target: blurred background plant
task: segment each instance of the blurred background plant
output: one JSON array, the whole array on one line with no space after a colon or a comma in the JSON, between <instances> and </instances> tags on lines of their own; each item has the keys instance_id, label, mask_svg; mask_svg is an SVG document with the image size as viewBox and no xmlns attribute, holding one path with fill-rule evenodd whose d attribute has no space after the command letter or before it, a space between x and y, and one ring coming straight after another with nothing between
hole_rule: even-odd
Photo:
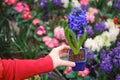
<instances>
[{"instance_id":1,"label":"blurred background plant","mask_svg":"<svg viewBox=\"0 0 120 80\"><path fill-rule=\"evenodd\" d=\"M0 54L1 58L10 58L12 59L17 58L24 59L22 58L32 59L36 59L42 57L46 55L50 52L52 48L62 45L66 45L67 43L65 39L63 26L64 28L64 21L67 20L67 15L72 11L70 10L74 7L80 7L85 10L86 10L86 14L88 26L86 30L88 35L83 46L84 47L88 48L89 51L87 65L85 71L78 71L77 73L73 71L70 67L59 67L57 68L53 71L49 73L38 75L39 79L35 77L28 79L31 80L84 80L119 80L120 78L120 67L119 69L120 61L119 45L120 37L119 33L120 21L120 1L118 0L26 0L28 1L20 0L1 0L0 3Z\"/></svg>"}]
</instances>

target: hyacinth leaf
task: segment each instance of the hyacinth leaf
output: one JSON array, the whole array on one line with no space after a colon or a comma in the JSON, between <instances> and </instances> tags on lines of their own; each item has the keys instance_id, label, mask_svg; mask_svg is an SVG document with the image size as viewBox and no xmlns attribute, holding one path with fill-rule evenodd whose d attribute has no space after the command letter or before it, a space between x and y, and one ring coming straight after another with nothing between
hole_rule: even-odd
<instances>
[{"instance_id":1,"label":"hyacinth leaf","mask_svg":"<svg viewBox=\"0 0 120 80\"><path fill-rule=\"evenodd\" d=\"M84 30L84 34L82 38L81 36L78 42L78 47L80 50L80 46L81 47L83 43L86 38L86 32Z\"/></svg>"},{"instance_id":2,"label":"hyacinth leaf","mask_svg":"<svg viewBox=\"0 0 120 80\"><path fill-rule=\"evenodd\" d=\"M68 28L65 28L65 33L66 39L71 48L73 48L75 47L71 44L70 39Z\"/></svg>"},{"instance_id":3,"label":"hyacinth leaf","mask_svg":"<svg viewBox=\"0 0 120 80\"><path fill-rule=\"evenodd\" d=\"M68 28L65 28L65 33L66 39L73 52L76 53L76 49L71 42L70 34Z\"/></svg>"},{"instance_id":4,"label":"hyacinth leaf","mask_svg":"<svg viewBox=\"0 0 120 80\"><path fill-rule=\"evenodd\" d=\"M68 30L70 35L69 34L71 42L74 47L77 48L77 41L76 36L73 31L72 32L69 28Z\"/></svg>"},{"instance_id":5,"label":"hyacinth leaf","mask_svg":"<svg viewBox=\"0 0 120 80\"><path fill-rule=\"evenodd\" d=\"M69 29L68 28L70 39L71 44L74 46L75 50L74 54L76 54L77 55L79 51L79 49L77 43L76 34L75 36L74 32Z\"/></svg>"},{"instance_id":6,"label":"hyacinth leaf","mask_svg":"<svg viewBox=\"0 0 120 80\"><path fill-rule=\"evenodd\" d=\"M63 24L64 30L68 24L65 20L64 22L64 26Z\"/></svg>"}]
</instances>

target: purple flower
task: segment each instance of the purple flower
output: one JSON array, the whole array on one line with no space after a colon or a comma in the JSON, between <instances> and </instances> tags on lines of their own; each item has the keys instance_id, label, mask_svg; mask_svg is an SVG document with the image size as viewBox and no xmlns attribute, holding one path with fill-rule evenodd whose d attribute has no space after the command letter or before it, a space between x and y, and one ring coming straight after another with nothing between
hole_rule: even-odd
<instances>
[{"instance_id":1,"label":"purple flower","mask_svg":"<svg viewBox=\"0 0 120 80\"><path fill-rule=\"evenodd\" d=\"M47 0L41 0L40 5L42 8L46 7L47 3Z\"/></svg>"},{"instance_id":2,"label":"purple flower","mask_svg":"<svg viewBox=\"0 0 120 80\"><path fill-rule=\"evenodd\" d=\"M106 72L109 73L112 71L113 66L111 62L103 61L102 62L100 65L100 68Z\"/></svg>"},{"instance_id":3,"label":"purple flower","mask_svg":"<svg viewBox=\"0 0 120 80\"><path fill-rule=\"evenodd\" d=\"M86 27L86 31L91 37L94 33L94 32L91 26L87 26L89 27Z\"/></svg>"},{"instance_id":4,"label":"purple flower","mask_svg":"<svg viewBox=\"0 0 120 80\"><path fill-rule=\"evenodd\" d=\"M71 29L78 37L83 35L84 31L84 29L87 25L86 12L87 11L84 11L79 8L73 8L72 11L72 13L68 15L68 25L69 29Z\"/></svg>"},{"instance_id":5,"label":"purple flower","mask_svg":"<svg viewBox=\"0 0 120 80\"><path fill-rule=\"evenodd\" d=\"M54 5L59 6L61 5L61 0L53 0Z\"/></svg>"},{"instance_id":6,"label":"purple flower","mask_svg":"<svg viewBox=\"0 0 120 80\"><path fill-rule=\"evenodd\" d=\"M89 80L93 80L91 77Z\"/></svg>"},{"instance_id":7,"label":"purple flower","mask_svg":"<svg viewBox=\"0 0 120 80\"><path fill-rule=\"evenodd\" d=\"M93 59L94 59L94 52L90 52L87 54L88 58Z\"/></svg>"},{"instance_id":8,"label":"purple flower","mask_svg":"<svg viewBox=\"0 0 120 80\"><path fill-rule=\"evenodd\" d=\"M120 10L120 0L113 0L113 8L117 10Z\"/></svg>"},{"instance_id":9,"label":"purple flower","mask_svg":"<svg viewBox=\"0 0 120 80\"><path fill-rule=\"evenodd\" d=\"M106 72L108 72L108 73L112 71L113 66L112 61L112 57L110 56L111 52L109 55L109 52L107 52L103 49L101 53L100 52L100 57L101 63L100 64L100 68Z\"/></svg>"},{"instance_id":10,"label":"purple flower","mask_svg":"<svg viewBox=\"0 0 120 80\"><path fill-rule=\"evenodd\" d=\"M115 80L120 80L120 74L117 75Z\"/></svg>"},{"instance_id":11,"label":"purple flower","mask_svg":"<svg viewBox=\"0 0 120 80\"><path fill-rule=\"evenodd\" d=\"M117 47L120 47L120 42L117 42Z\"/></svg>"},{"instance_id":12,"label":"purple flower","mask_svg":"<svg viewBox=\"0 0 120 80\"><path fill-rule=\"evenodd\" d=\"M105 24L102 22L98 22L97 24L96 22L95 29L97 31L104 31L105 29Z\"/></svg>"},{"instance_id":13,"label":"purple flower","mask_svg":"<svg viewBox=\"0 0 120 80\"><path fill-rule=\"evenodd\" d=\"M103 60L105 59L107 55L105 50L103 49L100 54L100 59Z\"/></svg>"},{"instance_id":14,"label":"purple flower","mask_svg":"<svg viewBox=\"0 0 120 80\"><path fill-rule=\"evenodd\" d=\"M88 10L88 6L85 5L81 5L82 10L87 11Z\"/></svg>"},{"instance_id":15,"label":"purple flower","mask_svg":"<svg viewBox=\"0 0 120 80\"><path fill-rule=\"evenodd\" d=\"M117 47L113 49L114 56L113 59L113 63L116 67L120 67L120 47Z\"/></svg>"}]
</instances>

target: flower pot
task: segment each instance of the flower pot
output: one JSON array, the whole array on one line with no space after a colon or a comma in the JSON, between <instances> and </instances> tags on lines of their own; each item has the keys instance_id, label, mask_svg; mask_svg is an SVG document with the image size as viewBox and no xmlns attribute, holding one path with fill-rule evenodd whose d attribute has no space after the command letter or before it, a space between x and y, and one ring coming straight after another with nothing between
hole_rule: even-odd
<instances>
[{"instance_id":1,"label":"flower pot","mask_svg":"<svg viewBox=\"0 0 120 80\"><path fill-rule=\"evenodd\" d=\"M69 60L75 62L76 66L71 68L73 69L71 70L76 71L83 71L84 70L86 66L87 56L87 50L85 48L81 48L83 49L80 49L79 54L77 55L74 54L71 49L68 50L69 58Z\"/></svg>"}]
</instances>

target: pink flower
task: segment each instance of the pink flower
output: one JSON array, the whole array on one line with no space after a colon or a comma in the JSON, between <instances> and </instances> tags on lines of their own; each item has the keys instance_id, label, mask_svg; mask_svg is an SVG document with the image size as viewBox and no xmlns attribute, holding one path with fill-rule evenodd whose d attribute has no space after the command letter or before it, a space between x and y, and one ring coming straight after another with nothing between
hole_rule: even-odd
<instances>
[{"instance_id":1,"label":"pink flower","mask_svg":"<svg viewBox=\"0 0 120 80\"><path fill-rule=\"evenodd\" d=\"M63 74L66 74L71 72L72 71L72 67L68 67L64 70Z\"/></svg>"},{"instance_id":2,"label":"pink flower","mask_svg":"<svg viewBox=\"0 0 120 80\"><path fill-rule=\"evenodd\" d=\"M40 23L40 20L37 18L35 18L32 22L33 25L36 26Z\"/></svg>"},{"instance_id":3,"label":"pink flower","mask_svg":"<svg viewBox=\"0 0 120 80\"><path fill-rule=\"evenodd\" d=\"M87 6L89 4L89 0L80 0L80 4L83 5Z\"/></svg>"},{"instance_id":4,"label":"pink flower","mask_svg":"<svg viewBox=\"0 0 120 80\"><path fill-rule=\"evenodd\" d=\"M47 45L49 49L50 48L54 48L55 47L53 43L51 42Z\"/></svg>"},{"instance_id":5,"label":"pink flower","mask_svg":"<svg viewBox=\"0 0 120 80\"><path fill-rule=\"evenodd\" d=\"M54 47L59 46L59 41L56 38L52 38L50 41L44 43L47 44L47 45L49 48L54 48ZM48 44L47 44L48 43Z\"/></svg>"},{"instance_id":6,"label":"pink flower","mask_svg":"<svg viewBox=\"0 0 120 80\"><path fill-rule=\"evenodd\" d=\"M24 7L24 11L30 11L30 6L29 8L28 4L24 3L23 5Z\"/></svg>"},{"instance_id":7,"label":"pink flower","mask_svg":"<svg viewBox=\"0 0 120 80\"><path fill-rule=\"evenodd\" d=\"M86 15L88 23L93 23L95 20L95 16L93 14L87 13Z\"/></svg>"},{"instance_id":8,"label":"pink flower","mask_svg":"<svg viewBox=\"0 0 120 80\"><path fill-rule=\"evenodd\" d=\"M83 71L79 71L78 74L83 77L87 76L90 72L89 69L90 68L85 68L85 70Z\"/></svg>"},{"instance_id":9,"label":"pink flower","mask_svg":"<svg viewBox=\"0 0 120 80\"><path fill-rule=\"evenodd\" d=\"M32 16L31 12L27 11L26 11L22 13L22 18L25 19L31 19L32 17Z\"/></svg>"},{"instance_id":10,"label":"pink flower","mask_svg":"<svg viewBox=\"0 0 120 80\"><path fill-rule=\"evenodd\" d=\"M50 40L51 38L48 36L44 36L42 39L43 42L46 42Z\"/></svg>"},{"instance_id":11,"label":"pink flower","mask_svg":"<svg viewBox=\"0 0 120 80\"><path fill-rule=\"evenodd\" d=\"M39 26L37 29L36 33L38 36L42 36L42 35L46 34L46 30L45 30L44 26Z\"/></svg>"},{"instance_id":12,"label":"pink flower","mask_svg":"<svg viewBox=\"0 0 120 80\"><path fill-rule=\"evenodd\" d=\"M68 45L64 42L63 42L61 43L59 44L61 45Z\"/></svg>"},{"instance_id":13,"label":"pink flower","mask_svg":"<svg viewBox=\"0 0 120 80\"><path fill-rule=\"evenodd\" d=\"M5 0L3 1L9 5L13 5L16 4L17 0Z\"/></svg>"},{"instance_id":14,"label":"pink flower","mask_svg":"<svg viewBox=\"0 0 120 80\"><path fill-rule=\"evenodd\" d=\"M28 5L25 3L19 2L15 5L14 10L17 11L19 13L23 12L24 11L30 11L30 9Z\"/></svg>"},{"instance_id":15,"label":"pink flower","mask_svg":"<svg viewBox=\"0 0 120 80\"><path fill-rule=\"evenodd\" d=\"M22 2L19 2L15 5L14 10L20 13L23 11L24 7Z\"/></svg>"},{"instance_id":16,"label":"pink flower","mask_svg":"<svg viewBox=\"0 0 120 80\"><path fill-rule=\"evenodd\" d=\"M95 20L95 14L98 14L99 11L95 8L89 8L87 13L86 14L88 23L93 23Z\"/></svg>"},{"instance_id":17,"label":"pink flower","mask_svg":"<svg viewBox=\"0 0 120 80\"><path fill-rule=\"evenodd\" d=\"M48 48L53 48L57 46L59 46L59 42L56 38L52 38L48 36L44 36L42 39L42 40Z\"/></svg>"},{"instance_id":18,"label":"pink flower","mask_svg":"<svg viewBox=\"0 0 120 80\"><path fill-rule=\"evenodd\" d=\"M89 8L89 10L88 11L92 14L94 15L99 13L99 11L95 8Z\"/></svg>"},{"instance_id":19,"label":"pink flower","mask_svg":"<svg viewBox=\"0 0 120 80\"><path fill-rule=\"evenodd\" d=\"M57 39L61 40L65 40L64 30L63 27L56 27L54 30L54 35Z\"/></svg>"},{"instance_id":20,"label":"pink flower","mask_svg":"<svg viewBox=\"0 0 120 80\"><path fill-rule=\"evenodd\" d=\"M54 39L53 37L52 42L54 45L55 46L59 46L59 42L55 37Z\"/></svg>"}]
</instances>

